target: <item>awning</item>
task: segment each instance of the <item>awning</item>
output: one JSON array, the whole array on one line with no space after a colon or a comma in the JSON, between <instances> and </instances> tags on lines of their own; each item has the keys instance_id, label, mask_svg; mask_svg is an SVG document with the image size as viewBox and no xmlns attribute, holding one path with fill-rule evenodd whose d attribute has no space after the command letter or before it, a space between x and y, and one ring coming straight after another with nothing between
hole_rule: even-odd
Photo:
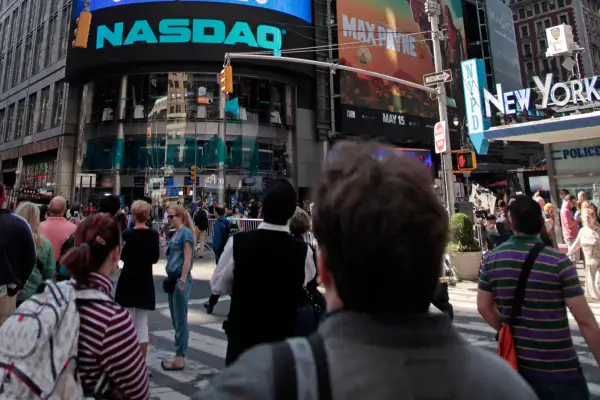
<instances>
[{"instance_id":1,"label":"awning","mask_svg":"<svg viewBox=\"0 0 600 400\"><path fill-rule=\"evenodd\" d=\"M600 111L590 113L573 115L531 122L522 123L492 128L483 132L484 138L493 141L511 141L534 142L545 144L581 140L592 139L600 137Z\"/></svg>"}]
</instances>

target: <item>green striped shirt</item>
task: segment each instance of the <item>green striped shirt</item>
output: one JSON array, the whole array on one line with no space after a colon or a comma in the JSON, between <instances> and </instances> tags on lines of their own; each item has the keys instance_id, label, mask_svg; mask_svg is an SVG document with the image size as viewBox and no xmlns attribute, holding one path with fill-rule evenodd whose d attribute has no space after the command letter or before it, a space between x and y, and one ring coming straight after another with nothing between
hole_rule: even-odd
<instances>
[{"instance_id":1,"label":"green striped shirt","mask_svg":"<svg viewBox=\"0 0 600 400\"><path fill-rule=\"evenodd\" d=\"M565 299L584 294L575 267L568 257L556 249L545 247L537 258L533 266L527 283L525 297L521 314L513 328L513 333L519 365L522 374L545 379L573 379L581 377L580 365L573 344L567 316ZM537 237L513 236L494 251L486 254L482 262L479 280L479 289L493 293L496 305L505 321L510 317L515 292L522 266L533 246L540 241Z\"/></svg>"}]
</instances>

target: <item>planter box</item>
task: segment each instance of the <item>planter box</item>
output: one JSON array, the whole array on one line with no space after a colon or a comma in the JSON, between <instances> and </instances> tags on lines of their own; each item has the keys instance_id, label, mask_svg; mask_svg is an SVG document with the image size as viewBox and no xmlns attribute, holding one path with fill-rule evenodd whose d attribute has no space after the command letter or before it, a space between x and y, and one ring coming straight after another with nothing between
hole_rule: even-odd
<instances>
[{"instance_id":1,"label":"planter box","mask_svg":"<svg viewBox=\"0 0 600 400\"><path fill-rule=\"evenodd\" d=\"M456 272L458 280L465 280L476 281L478 278L481 264L482 256L482 251L477 251L475 252L468 252L456 253L451 255L451 260Z\"/></svg>"}]
</instances>

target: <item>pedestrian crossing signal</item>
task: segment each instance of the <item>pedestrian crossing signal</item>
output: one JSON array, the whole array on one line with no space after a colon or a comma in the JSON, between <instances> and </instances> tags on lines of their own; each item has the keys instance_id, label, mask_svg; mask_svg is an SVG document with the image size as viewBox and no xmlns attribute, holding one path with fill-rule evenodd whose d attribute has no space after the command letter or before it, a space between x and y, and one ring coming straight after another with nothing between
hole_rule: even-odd
<instances>
[{"instance_id":1,"label":"pedestrian crossing signal","mask_svg":"<svg viewBox=\"0 0 600 400\"><path fill-rule=\"evenodd\" d=\"M451 153L452 159L453 173L457 174L465 172L470 172L476 170L477 166L476 157L475 152L467 150L452 150Z\"/></svg>"},{"instance_id":2,"label":"pedestrian crossing signal","mask_svg":"<svg viewBox=\"0 0 600 400\"><path fill-rule=\"evenodd\" d=\"M74 32L74 39L72 43L72 48L87 48L92 16L91 12L86 11L82 11L76 21L77 26Z\"/></svg>"},{"instance_id":3,"label":"pedestrian crossing signal","mask_svg":"<svg viewBox=\"0 0 600 400\"><path fill-rule=\"evenodd\" d=\"M233 88L232 69L231 65L226 65L220 74L220 80L221 92L224 93L228 94L233 93Z\"/></svg>"}]
</instances>

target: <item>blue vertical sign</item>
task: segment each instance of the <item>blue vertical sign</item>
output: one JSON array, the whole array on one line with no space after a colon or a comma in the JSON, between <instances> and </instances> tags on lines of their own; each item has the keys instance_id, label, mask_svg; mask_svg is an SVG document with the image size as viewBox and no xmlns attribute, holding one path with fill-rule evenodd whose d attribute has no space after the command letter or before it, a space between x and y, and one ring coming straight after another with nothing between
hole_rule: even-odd
<instances>
[{"instance_id":1,"label":"blue vertical sign","mask_svg":"<svg viewBox=\"0 0 600 400\"><path fill-rule=\"evenodd\" d=\"M482 59L471 59L462 61L461 65L467 120L468 132L471 140L477 153L481 155L487 154L489 146L489 142L484 136L483 132L489 129L490 125L489 119L484 117L483 102L483 89L487 87L485 65Z\"/></svg>"}]
</instances>

